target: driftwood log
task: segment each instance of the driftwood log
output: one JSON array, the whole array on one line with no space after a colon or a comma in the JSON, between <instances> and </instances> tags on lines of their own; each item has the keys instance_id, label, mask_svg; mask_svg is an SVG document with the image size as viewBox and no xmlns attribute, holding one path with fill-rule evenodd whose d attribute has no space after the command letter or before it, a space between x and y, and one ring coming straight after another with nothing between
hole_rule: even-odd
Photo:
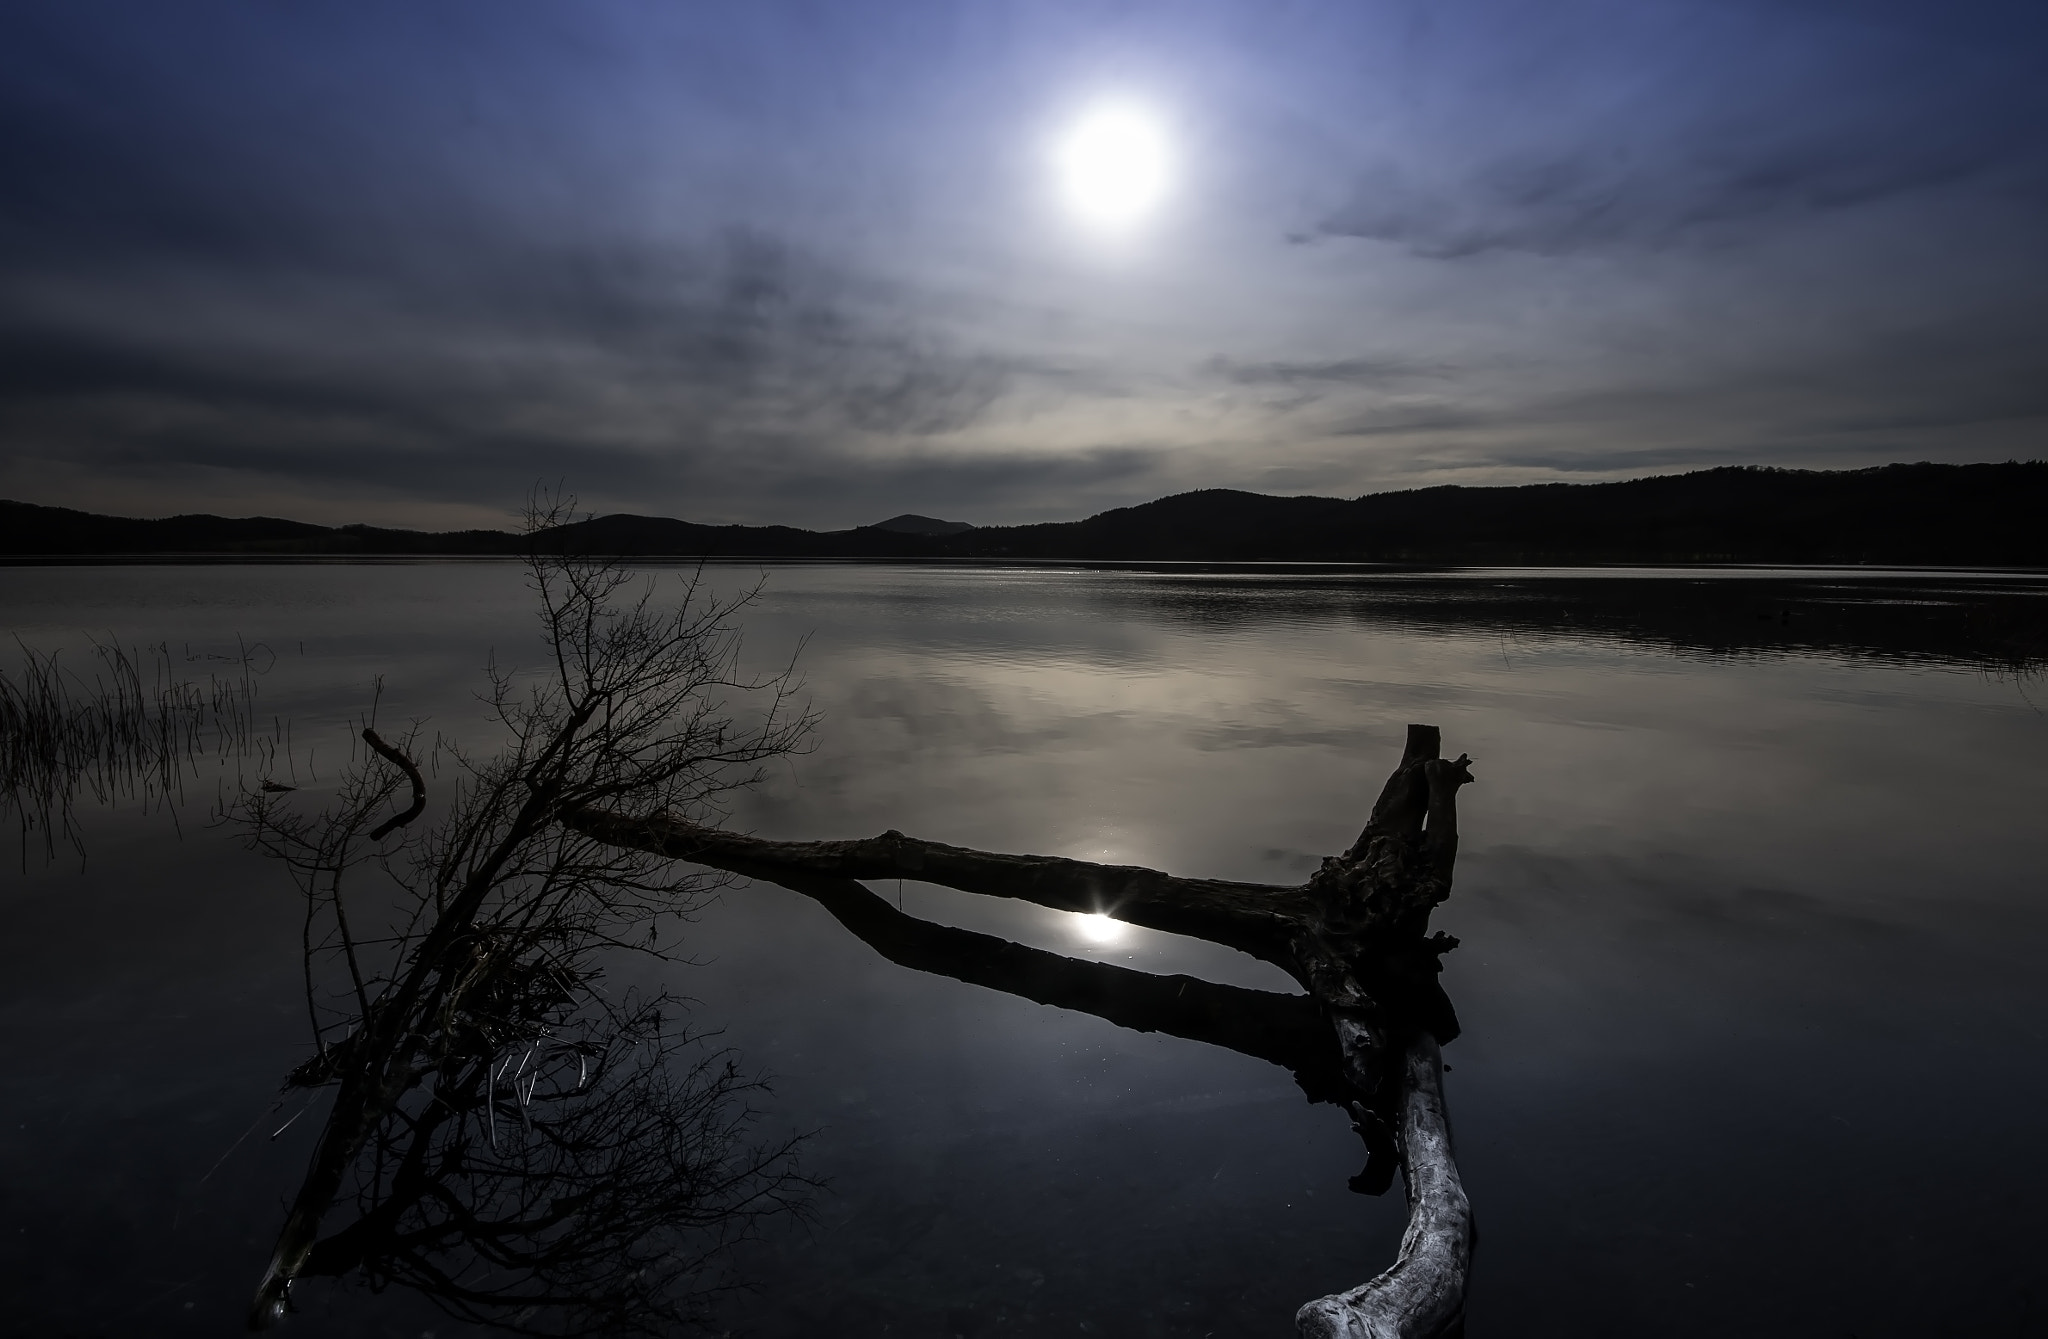
<instances>
[{"instance_id":1,"label":"driftwood log","mask_svg":"<svg viewBox=\"0 0 2048 1339\"><path fill-rule=\"evenodd\" d=\"M1055 857L996 854L915 839L893 831L866 840L775 842L699 826L663 813L636 815L588 808L567 812L563 821L591 838L776 883L816 899L850 931L896 963L1100 1016L1120 1025L1218 1044L1287 1067L1311 1099L1344 1106L1366 1146L1367 1163L1350 1188L1374 1195L1387 1189L1397 1162L1403 1173L1411 1214L1396 1264L1358 1288L1311 1301L1296 1314L1298 1332L1313 1339L1435 1339L1461 1333L1473 1237L1471 1211L1454 1161L1442 1087L1440 1046L1458 1033L1455 1015L1438 982L1442 955L1456 940L1427 932L1429 913L1449 895L1457 846L1456 792L1471 779L1468 759L1444 760L1436 727L1416 725L1358 840L1299 886L1280 886L1182 878L1139 867L1102 865ZM1085 961L906 916L860 883L873 878L904 878L1192 936L1235 948L1281 967L1303 987L1302 996L1252 990Z\"/></svg>"}]
</instances>

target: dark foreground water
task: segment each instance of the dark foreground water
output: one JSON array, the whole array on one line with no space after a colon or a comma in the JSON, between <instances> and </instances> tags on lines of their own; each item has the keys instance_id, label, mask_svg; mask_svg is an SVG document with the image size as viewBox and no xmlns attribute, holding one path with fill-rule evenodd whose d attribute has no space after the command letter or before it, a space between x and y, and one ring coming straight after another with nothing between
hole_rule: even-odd
<instances>
[{"instance_id":1,"label":"dark foreground water","mask_svg":"<svg viewBox=\"0 0 2048 1339\"><path fill-rule=\"evenodd\" d=\"M765 667L797 646L823 721L817 751L778 769L734 821L770 837L863 835L893 827L942 841L1290 882L1351 841L1412 720L1440 724L1449 750L1473 755L1457 891L1434 922L1464 940L1445 971L1466 1031L1446 1052L1461 1164L1482 1228L1469 1318L1472 1336L2021 1334L2045 1332L2048 1060L2048 685L2038 675L2048 582L2013 575L1168 572L778 565L748 621L750 649ZM659 972L772 1088L759 1130L809 1132L804 1167L827 1182L809 1223L778 1227L740 1259L755 1288L725 1312L735 1335L1285 1335L1301 1301L1360 1282L1392 1261L1404 1207L1346 1193L1360 1153L1344 1118L1259 1061L890 966L799 895L753 885L732 890L688 931L694 962ZM26 1335L228 1334L237 1328L307 1154L318 1113L270 1139L279 1079L306 1054L297 894L281 872L204 821L220 775L202 765L174 810L85 803L76 816L82 850L9 849L0 885L0 1331ZM380 673L384 713L478 740L480 668L534 656L534 625L518 568L494 563L0 568L0 626L38 647L160 640L198 673L260 643L260 700L329 773ZM1097 944L1069 917L907 885L905 909L1080 955L1283 990L1280 974L1228 951L1139 931ZM288 1335L448 1335L466 1331L402 1289L307 1285Z\"/></svg>"}]
</instances>

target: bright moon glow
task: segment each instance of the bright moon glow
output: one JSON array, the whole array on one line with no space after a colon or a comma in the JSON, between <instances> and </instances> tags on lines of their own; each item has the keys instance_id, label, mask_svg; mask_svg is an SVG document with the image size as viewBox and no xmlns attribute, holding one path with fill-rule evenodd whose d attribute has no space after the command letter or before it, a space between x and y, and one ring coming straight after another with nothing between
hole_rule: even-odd
<instances>
[{"instance_id":1,"label":"bright moon glow","mask_svg":"<svg viewBox=\"0 0 2048 1339\"><path fill-rule=\"evenodd\" d=\"M1169 155L1164 134L1155 119L1139 108L1125 104L1109 104L1095 108L1072 125L1058 146L1057 161L1062 187L1069 207L1082 219L1101 228L1121 228L1135 223L1151 212L1165 192L1168 182Z\"/></svg>"},{"instance_id":2,"label":"bright moon glow","mask_svg":"<svg viewBox=\"0 0 2048 1339\"><path fill-rule=\"evenodd\" d=\"M1103 944L1113 943L1121 938L1125 928L1123 924L1107 916L1099 914L1086 914L1078 917L1078 931L1082 937L1094 943Z\"/></svg>"}]
</instances>

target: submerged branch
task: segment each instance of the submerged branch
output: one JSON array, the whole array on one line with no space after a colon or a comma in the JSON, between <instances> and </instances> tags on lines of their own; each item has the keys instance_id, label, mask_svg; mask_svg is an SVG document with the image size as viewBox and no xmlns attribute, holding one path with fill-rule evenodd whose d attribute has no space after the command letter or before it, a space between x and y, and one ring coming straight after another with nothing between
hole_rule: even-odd
<instances>
[{"instance_id":1,"label":"submerged branch","mask_svg":"<svg viewBox=\"0 0 2048 1339\"><path fill-rule=\"evenodd\" d=\"M898 965L1015 995L1042 1004L1090 1014L1134 1031L1157 1032L1216 1045L1287 1068L1313 1101L1341 1101L1346 1091L1332 1036L1313 999L1216 983L1183 975L1161 976L1105 963L1078 959L977 932L935 924L901 912L856 880L784 871L769 880L815 900L858 938Z\"/></svg>"},{"instance_id":2,"label":"submerged branch","mask_svg":"<svg viewBox=\"0 0 2048 1339\"><path fill-rule=\"evenodd\" d=\"M813 874L845 879L904 878L977 894L1021 900L1059 911L1106 915L1130 924L1229 945L1292 971L1295 964L1289 943L1301 919L1313 909L1302 888L1177 877L1142 867L1105 865L1059 857L991 853L923 840L892 831L873 838L810 842L776 842L701 826L662 812L642 817L586 808L565 812L562 822L593 839L780 883L785 874Z\"/></svg>"},{"instance_id":3,"label":"submerged branch","mask_svg":"<svg viewBox=\"0 0 2048 1339\"><path fill-rule=\"evenodd\" d=\"M412 795L409 807L401 813L390 818L369 833L369 841L378 841L391 832L408 825L420 816L426 805L425 783L417 766L406 754L384 741L374 729L366 726L361 732L361 738L377 753L401 769L410 783Z\"/></svg>"}]
</instances>

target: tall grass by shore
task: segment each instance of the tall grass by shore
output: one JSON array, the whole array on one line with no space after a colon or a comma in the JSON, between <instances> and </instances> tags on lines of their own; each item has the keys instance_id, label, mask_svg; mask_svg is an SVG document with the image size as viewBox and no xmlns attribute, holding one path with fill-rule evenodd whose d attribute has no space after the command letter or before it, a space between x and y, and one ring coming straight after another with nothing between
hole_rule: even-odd
<instances>
[{"instance_id":1,"label":"tall grass by shore","mask_svg":"<svg viewBox=\"0 0 2048 1339\"><path fill-rule=\"evenodd\" d=\"M43 652L20 642L18 666L0 670L0 820L12 819L23 864L38 845L49 859L64 845L85 856L75 812L81 794L100 804L118 801L168 809L174 821L207 760L235 763L238 784L245 765L266 778L274 766L292 767L289 723L277 718L262 724L258 709L258 682L271 657L267 646L238 646L229 673L192 674L166 644L135 648L95 642L85 663L75 669L62 651Z\"/></svg>"}]
</instances>

